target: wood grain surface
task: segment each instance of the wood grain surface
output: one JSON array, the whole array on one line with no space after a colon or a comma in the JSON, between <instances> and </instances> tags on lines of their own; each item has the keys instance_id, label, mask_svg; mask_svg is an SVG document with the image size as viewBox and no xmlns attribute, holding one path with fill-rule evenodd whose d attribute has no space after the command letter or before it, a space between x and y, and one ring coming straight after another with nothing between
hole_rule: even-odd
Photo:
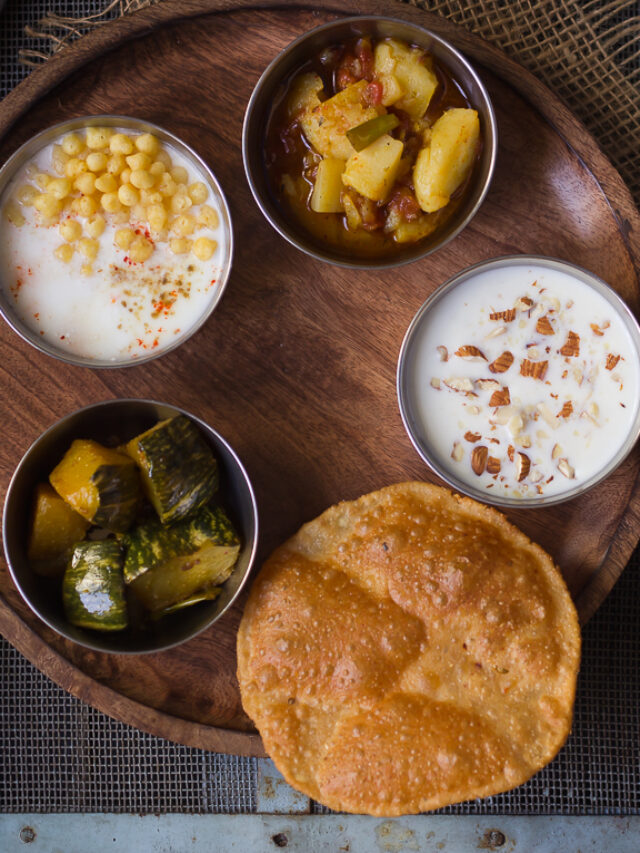
<instances>
[{"instance_id":1,"label":"wood grain surface","mask_svg":"<svg viewBox=\"0 0 640 853\"><path fill-rule=\"evenodd\" d=\"M121 396L148 397L183 407L209 422L229 440L244 462L256 488L263 534L257 564L280 542L329 505L407 478L435 480L416 454L402 426L395 394L395 366L404 331L424 299L450 275L479 260L517 252L544 254L576 262L609 281L637 313L640 294L634 259L639 256L640 218L621 179L584 128L544 86L495 49L440 18L390 0L359 0L348 4L348 12L385 14L418 22L450 40L475 62L496 106L500 140L497 171L485 204L470 226L441 252L398 270L355 272L314 262L285 243L260 216L244 178L240 147L243 110L261 71L284 46L301 33L346 12L344 4L172 0L95 30L34 73L0 105L0 161L37 131L65 118L90 113L123 113L149 119L178 134L211 164L230 202L237 248L226 296L204 328L178 350L146 365L99 372L65 365L36 352L3 324L0 330L0 385L4 402L4 439L0 453L0 486L4 495L13 470L31 442L48 426L67 413L88 403ZM243 600L210 630L177 649L155 655L111 656L88 651L59 638L36 619L22 602L3 564L0 568L0 630L26 657L63 687L108 714L143 729L189 745L238 754L262 755L261 743L241 706L235 674L235 638ZM639 538L638 455L637 450L603 485L575 501L545 510L509 512L509 517L556 558L585 622L615 583Z\"/></svg>"}]
</instances>

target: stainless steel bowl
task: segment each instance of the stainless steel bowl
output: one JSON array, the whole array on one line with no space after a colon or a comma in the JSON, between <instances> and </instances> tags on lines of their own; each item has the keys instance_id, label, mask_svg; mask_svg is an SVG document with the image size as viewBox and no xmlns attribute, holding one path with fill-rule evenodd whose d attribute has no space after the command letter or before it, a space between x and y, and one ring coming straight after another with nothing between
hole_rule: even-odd
<instances>
[{"instance_id":1,"label":"stainless steel bowl","mask_svg":"<svg viewBox=\"0 0 640 853\"><path fill-rule=\"evenodd\" d=\"M464 56L445 40L428 30L402 20L375 16L364 16L341 19L321 26L299 37L280 53L265 70L254 89L246 110L243 128L242 147L245 172L253 195L264 216L282 237L297 248L314 258L344 267L378 269L398 266L424 257L445 245L466 227L481 206L491 182L497 153L497 125L492 105L486 90L476 72ZM455 80L459 82L479 115L484 144L481 159L465 202L448 222L431 236L388 258L354 258L336 248L322 244L301 226L284 214L271 192L264 164L264 144L267 126L273 105L282 98L291 75L324 48L360 36L370 36L376 38L396 38L425 49L450 71Z\"/></svg>"},{"instance_id":2,"label":"stainless steel bowl","mask_svg":"<svg viewBox=\"0 0 640 853\"><path fill-rule=\"evenodd\" d=\"M431 469L454 490L486 503L504 507L545 507L567 501L585 493L610 475L627 457L640 435L640 405L636 411L635 418L625 441L613 458L593 477L560 493L530 497L512 498L483 489L477 489L457 477L454 468L443 463L430 444L428 431L417 410L416 392L417 353L421 330L434 306L451 291L479 273L511 266L536 266L565 273L577 279L603 296L616 312L628 331L640 360L640 328L629 308L612 288L596 275L572 263L543 256L527 255L512 255L478 263L462 271L440 286L423 304L412 321L405 335L400 351L397 372L397 392L400 411L405 428L416 450Z\"/></svg>"},{"instance_id":3,"label":"stainless steel bowl","mask_svg":"<svg viewBox=\"0 0 640 853\"><path fill-rule=\"evenodd\" d=\"M60 349L43 340L39 334L24 323L17 315L11 301L7 296L6 283L0 281L0 315L19 336L40 351L68 363L88 368L107 368L136 366L168 353L188 340L206 321L222 298L230 272L233 253L233 232L230 214L224 194L214 174L201 157L189 146L171 132L150 122L126 116L114 115L94 115L74 118L54 125L37 134L21 146L0 168L0 210L6 202L6 189L22 167L26 164L46 146L68 133L90 127L115 127L142 133L151 133L161 141L171 146L203 172L221 213L220 227L224 230L228 252L223 261L215 295L205 312L189 330L175 339L172 344L133 359L109 360L79 356Z\"/></svg>"},{"instance_id":4,"label":"stainless steel bowl","mask_svg":"<svg viewBox=\"0 0 640 853\"><path fill-rule=\"evenodd\" d=\"M41 435L27 451L14 473L6 495L3 519L3 538L5 555L13 581L30 609L51 628L70 640L97 651L116 653L141 653L161 651L185 642L211 626L231 607L246 582L255 557L258 537L258 517L256 501L249 477L240 460L228 442L213 428L192 414L164 403L135 399L123 399L103 402L86 407L63 418ZM142 631L129 628L120 632L98 632L75 627L68 622L63 611L60 581L41 577L33 573L26 554L27 535L34 490L37 483L46 482L52 469L60 460L74 438L91 438L112 445L133 437L161 420L182 413L196 424L217 458L220 471L220 490L221 502L241 536L242 544L237 564L217 599L192 606L160 620L155 628Z\"/></svg>"}]
</instances>

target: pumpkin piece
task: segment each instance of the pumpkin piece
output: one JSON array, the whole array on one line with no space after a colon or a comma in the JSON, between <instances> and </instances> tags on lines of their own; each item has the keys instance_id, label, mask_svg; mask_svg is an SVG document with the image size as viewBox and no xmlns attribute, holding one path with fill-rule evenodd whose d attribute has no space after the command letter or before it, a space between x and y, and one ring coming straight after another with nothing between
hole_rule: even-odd
<instances>
[{"instance_id":1,"label":"pumpkin piece","mask_svg":"<svg viewBox=\"0 0 640 853\"><path fill-rule=\"evenodd\" d=\"M354 149L346 136L347 131L377 116L379 112L374 106L363 106L362 96L367 83L364 79L350 85L325 101L320 103L311 110L307 110L300 116L300 123L309 144L324 157L346 160L354 153Z\"/></svg>"},{"instance_id":2,"label":"pumpkin piece","mask_svg":"<svg viewBox=\"0 0 640 853\"><path fill-rule=\"evenodd\" d=\"M392 39L388 39L378 44L374 52L374 68L375 76L383 85L383 103L386 107L392 104L408 113L413 120L420 120L424 115L439 83L435 74L426 64L424 52Z\"/></svg>"},{"instance_id":3,"label":"pumpkin piece","mask_svg":"<svg viewBox=\"0 0 640 853\"><path fill-rule=\"evenodd\" d=\"M70 552L74 545L83 539L89 523L65 502L48 483L40 483L35 487L32 513L27 545L27 556L35 573L44 576L63 575Z\"/></svg>"},{"instance_id":4,"label":"pumpkin piece","mask_svg":"<svg viewBox=\"0 0 640 853\"><path fill-rule=\"evenodd\" d=\"M140 602L151 612L162 611L188 599L197 593L219 586L229 577L236 562L240 547L240 541L223 509L204 507L194 516L170 526L163 526L155 520L137 527L123 539L127 550L124 567L125 579Z\"/></svg>"},{"instance_id":5,"label":"pumpkin piece","mask_svg":"<svg viewBox=\"0 0 640 853\"><path fill-rule=\"evenodd\" d=\"M413 177L416 197L423 211L428 213L436 211L446 206L455 190L465 181L471 171L478 147L480 130L478 113L473 109L456 108L447 111L434 123L429 144L419 152L414 168Z\"/></svg>"},{"instance_id":6,"label":"pumpkin piece","mask_svg":"<svg viewBox=\"0 0 640 853\"><path fill-rule=\"evenodd\" d=\"M83 542L76 545L63 579L62 589L64 610L68 621L75 626L94 630L111 631L122 630L128 626L128 617L124 592L124 583L122 569L122 552L119 543L113 539L99 541Z\"/></svg>"},{"instance_id":7,"label":"pumpkin piece","mask_svg":"<svg viewBox=\"0 0 640 853\"><path fill-rule=\"evenodd\" d=\"M217 587L194 594L194 595L175 604L171 605L164 609L151 614L151 618L155 620L159 619L165 616L182 610L195 604L205 601L211 601L216 599L219 595L221 591L221 587Z\"/></svg>"},{"instance_id":8,"label":"pumpkin piece","mask_svg":"<svg viewBox=\"0 0 640 853\"><path fill-rule=\"evenodd\" d=\"M93 524L115 532L125 532L135 520L141 493L139 474L134 463L130 457L115 450L107 448L92 440L75 439L63 458L50 475L50 483L59 495L78 513Z\"/></svg>"},{"instance_id":9,"label":"pumpkin piece","mask_svg":"<svg viewBox=\"0 0 640 853\"><path fill-rule=\"evenodd\" d=\"M137 464L141 472L143 488L162 522L168 524L180 520L209 501L218 488L218 468L216 459L196 426L185 416L180 415L160 422L149 430L131 440L127 445L127 452Z\"/></svg>"},{"instance_id":10,"label":"pumpkin piece","mask_svg":"<svg viewBox=\"0 0 640 853\"><path fill-rule=\"evenodd\" d=\"M371 144L362 150L353 154L347 162L342 178L343 183L372 201L381 202L385 200L395 181L403 151L403 143L387 134L383 134Z\"/></svg>"}]
</instances>

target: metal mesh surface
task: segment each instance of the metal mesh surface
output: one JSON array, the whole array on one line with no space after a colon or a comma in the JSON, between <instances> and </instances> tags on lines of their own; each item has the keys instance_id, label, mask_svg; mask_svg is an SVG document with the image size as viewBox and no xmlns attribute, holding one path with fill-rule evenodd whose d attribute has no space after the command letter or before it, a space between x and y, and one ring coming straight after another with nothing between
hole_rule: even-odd
<instances>
[{"instance_id":1,"label":"metal mesh surface","mask_svg":"<svg viewBox=\"0 0 640 853\"><path fill-rule=\"evenodd\" d=\"M257 761L213 754L172 744L114 721L61 691L0 637L0 811L5 812L250 813L256 809ZM636 628L640 622L640 553L639 549L610 597L585 629L582 666L572 736L556 760L527 784L506 794L442 810L451 814L640 814L640 645ZM40 41L24 36L24 25L33 24L52 7L60 14L83 15L104 9L104 1L76 0L55 3L50 0L10 0L0 15L0 98L25 77L29 69L18 64L19 48L41 49ZM636 52L633 73L621 28L620 36L626 76L637 80L640 58ZM631 20L637 3L619 2L619 20ZM581 5L592 10L597 4L590 2ZM444 4L424 3L430 9ZM547 7L551 4L540 2L531 6ZM467 6L458 4L461 16ZM316 804L315 813L326 811Z\"/></svg>"}]
</instances>

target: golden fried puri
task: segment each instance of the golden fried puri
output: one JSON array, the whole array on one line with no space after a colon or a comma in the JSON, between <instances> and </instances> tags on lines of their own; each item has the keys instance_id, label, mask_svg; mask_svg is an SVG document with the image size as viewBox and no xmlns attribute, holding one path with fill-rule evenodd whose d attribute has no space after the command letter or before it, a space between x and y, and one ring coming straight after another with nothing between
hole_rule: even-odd
<instances>
[{"instance_id":1,"label":"golden fried puri","mask_svg":"<svg viewBox=\"0 0 640 853\"><path fill-rule=\"evenodd\" d=\"M266 749L290 784L332 809L381 816L414 813L500 792L523 783L553 758L569 733L580 652L580 634L576 612L562 577L548 555L493 509L426 483L403 483L333 507L305 526L270 557L253 585L238 635L238 674L244 707L260 731Z\"/></svg>"}]
</instances>

